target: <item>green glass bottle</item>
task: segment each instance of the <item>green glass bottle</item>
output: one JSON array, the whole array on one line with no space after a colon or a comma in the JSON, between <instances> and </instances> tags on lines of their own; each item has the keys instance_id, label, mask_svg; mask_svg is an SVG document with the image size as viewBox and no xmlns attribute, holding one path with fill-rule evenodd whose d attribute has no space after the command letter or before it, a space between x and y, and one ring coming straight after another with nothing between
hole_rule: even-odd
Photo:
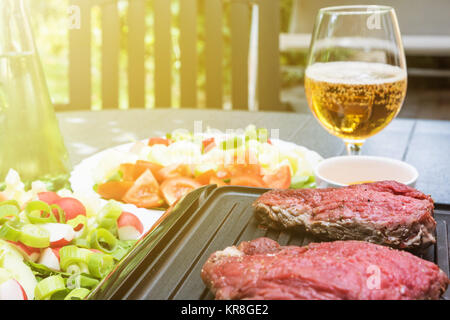
<instances>
[{"instance_id":1,"label":"green glass bottle","mask_svg":"<svg viewBox=\"0 0 450 320\"><path fill-rule=\"evenodd\" d=\"M70 171L70 164L67 151L64 144L50 97L37 50L24 6L23 0L0 0L0 181L3 181L10 168L17 170L23 181L28 182L38 179L61 181L67 178Z\"/></svg>"}]
</instances>

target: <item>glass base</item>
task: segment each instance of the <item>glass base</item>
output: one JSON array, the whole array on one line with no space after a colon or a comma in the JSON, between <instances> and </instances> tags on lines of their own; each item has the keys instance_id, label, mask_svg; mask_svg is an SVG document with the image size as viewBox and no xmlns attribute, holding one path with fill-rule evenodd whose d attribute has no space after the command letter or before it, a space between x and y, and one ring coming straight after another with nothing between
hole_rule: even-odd
<instances>
[{"instance_id":1,"label":"glass base","mask_svg":"<svg viewBox=\"0 0 450 320\"><path fill-rule=\"evenodd\" d=\"M344 140L346 147L348 156L349 155L361 155L361 150L365 140Z\"/></svg>"}]
</instances>

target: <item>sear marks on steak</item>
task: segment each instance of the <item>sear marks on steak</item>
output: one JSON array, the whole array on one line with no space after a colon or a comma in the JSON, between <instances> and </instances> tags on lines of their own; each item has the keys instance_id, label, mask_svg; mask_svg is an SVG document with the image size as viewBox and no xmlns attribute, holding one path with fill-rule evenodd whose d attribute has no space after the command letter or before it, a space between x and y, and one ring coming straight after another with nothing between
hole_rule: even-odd
<instances>
[{"instance_id":1,"label":"sear marks on steak","mask_svg":"<svg viewBox=\"0 0 450 320\"><path fill-rule=\"evenodd\" d=\"M424 249L435 242L435 231L436 223L433 217L434 202L430 197L415 189L394 181L383 181L338 188L272 190L261 195L253 204L256 216L261 220L262 224L275 229L299 229L313 234L321 239L330 240L361 240L402 249Z\"/></svg>"},{"instance_id":2,"label":"sear marks on steak","mask_svg":"<svg viewBox=\"0 0 450 320\"><path fill-rule=\"evenodd\" d=\"M449 282L447 275L435 264L415 256L411 253L361 241L343 241L312 243L304 247L292 246L281 246L276 242L267 238L259 238L249 242L243 242L237 247L233 246L212 254L202 268L201 276L205 284L215 295L215 299L308 299L331 300L337 299L358 300L369 300L428 299L438 299L445 291Z\"/></svg>"}]
</instances>

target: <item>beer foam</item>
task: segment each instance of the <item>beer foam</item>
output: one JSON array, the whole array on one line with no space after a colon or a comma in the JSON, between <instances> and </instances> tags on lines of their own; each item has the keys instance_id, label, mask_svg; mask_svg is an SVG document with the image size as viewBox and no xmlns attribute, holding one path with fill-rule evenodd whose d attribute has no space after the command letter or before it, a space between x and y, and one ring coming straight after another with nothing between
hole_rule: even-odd
<instances>
[{"instance_id":1,"label":"beer foam","mask_svg":"<svg viewBox=\"0 0 450 320\"><path fill-rule=\"evenodd\" d=\"M306 70L306 77L316 81L345 84L358 84L369 85L400 81L406 79L406 72L399 67L381 63L367 62L343 61L337 61L339 62L316 63L309 66Z\"/></svg>"}]
</instances>

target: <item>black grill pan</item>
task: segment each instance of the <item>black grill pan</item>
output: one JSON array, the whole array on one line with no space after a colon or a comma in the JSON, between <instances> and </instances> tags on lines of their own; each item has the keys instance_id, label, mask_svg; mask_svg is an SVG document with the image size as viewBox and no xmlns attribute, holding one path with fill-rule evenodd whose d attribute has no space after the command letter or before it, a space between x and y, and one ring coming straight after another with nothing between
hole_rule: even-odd
<instances>
[{"instance_id":1,"label":"black grill pan","mask_svg":"<svg viewBox=\"0 0 450 320\"><path fill-rule=\"evenodd\" d=\"M146 255L146 259L128 275L127 279L120 284L116 284L117 288L114 294L102 298L123 299L181 299L186 300L211 299L215 298L204 285L200 276L201 268L207 259L213 252L238 243L264 236L274 239L282 245L305 245L313 241L318 241L311 236L304 234L294 234L287 232L280 232L260 227L253 215L251 204L264 192L269 189L262 189L232 186L207 190L210 194L198 209L191 208L183 213L183 219L179 219L151 251ZM434 262L445 272L449 275L449 245L450 205L436 205L435 216L437 223L437 244L429 248L421 257ZM450 300L450 290L447 291L442 298Z\"/></svg>"},{"instance_id":2,"label":"black grill pan","mask_svg":"<svg viewBox=\"0 0 450 320\"><path fill-rule=\"evenodd\" d=\"M130 277L134 271L142 262L150 259L158 253L160 247L164 247L167 240L166 235L172 233L174 228L178 228L178 225L182 225L192 212L198 208L201 202L203 202L210 192L216 186L209 185L195 190L189 193L172 208L166 211L161 217L142 239L138 241L122 260L116 266L90 293L87 299L98 299L102 300L111 299L122 285L134 282L134 276Z\"/></svg>"}]
</instances>

